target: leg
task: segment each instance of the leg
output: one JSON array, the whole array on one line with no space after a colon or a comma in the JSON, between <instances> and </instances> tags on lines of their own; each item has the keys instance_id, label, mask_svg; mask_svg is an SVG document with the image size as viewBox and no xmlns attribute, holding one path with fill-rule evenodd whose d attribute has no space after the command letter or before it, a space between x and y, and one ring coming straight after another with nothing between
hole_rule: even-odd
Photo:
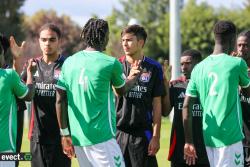
<instances>
[{"instance_id":1,"label":"leg","mask_svg":"<svg viewBox=\"0 0 250 167\"><path fill-rule=\"evenodd\" d=\"M105 167L109 166L110 167L125 167L124 159L123 158L120 148L115 139L111 139L105 142L90 146L87 146L83 148L88 159L92 166Z\"/></svg>"},{"instance_id":2,"label":"leg","mask_svg":"<svg viewBox=\"0 0 250 167\"><path fill-rule=\"evenodd\" d=\"M39 143L34 141L33 142L31 138L30 145L30 150L32 157L31 163L31 167L46 167L45 161L43 157L44 157L43 155L43 151Z\"/></svg>"},{"instance_id":3,"label":"leg","mask_svg":"<svg viewBox=\"0 0 250 167\"><path fill-rule=\"evenodd\" d=\"M92 167L91 164L87 158L87 157L83 148L85 147L75 146L74 147L75 151L78 162L80 167Z\"/></svg>"},{"instance_id":4,"label":"leg","mask_svg":"<svg viewBox=\"0 0 250 167\"><path fill-rule=\"evenodd\" d=\"M244 167L250 167L250 147L244 147Z\"/></svg>"},{"instance_id":5,"label":"leg","mask_svg":"<svg viewBox=\"0 0 250 167\"><path fill-rule=\"evenodd\" d=\"M15 161L0 161L0 167L15 167Z\"/></svg>"},{"instance_id":6,"label":"leg","mask_svg":"<svg viewBox=\"0 0 250 167\"><path fill-rule=\"evenodd\" d=\"M157 161L155 156L148 156L148 142L146 137L145 136L137 137L130 135L129 137L128 150L131 161L132 167L136 167L140 166L147 167L156 167L158 166Z\"/></svg>"},{"instance_id":7,"label":"leg","mask_svg":"<svg viewBox=\"0 0 250 167\"><path fill-rule=\"evenodd\" d=\"M121 151L122 152L125 163L125 166L128 167L132 167L131 162L128 151L128 140L129 134L126 133L121 131L117 130L116 138L117 142L120 147Z\"/></svg>"},{"instance_id":8,"label":"leg","mask_svg":"<svg viewBox=\"0 0 250 167\"><path fill-rule=\"evenodd\" d=\"M60 145L54 145L50 144L52 145L42 145L44 158L46 163L46 167L52 167L56 166L65 167L70 167L71 165L71 160L64 154L62 150L62 146Z\"/></svg>"},{"instance_id":9,"label":"leg","mask_svg":"<svg viewBox=\"0 0 250 167\"><path fill-rule=\"evenodd\" d=\"M18 152L19 153L21 149L22 139L23 135L23 131L24 115L24 110L20 109L22 110L18 110L17 113L17 131L16 146L16 152ZM19 161L16 161L16 165L14 166L18 167L19 163ZM25 104L24 101L23 103Z\"/></svg>"},{"instance_id":10,"label":"leg","mask_svg":"<svg viewBox=\"0 0 250 167\"><path fill-rule=\"evenodd\" d=\"M227 167L243 167L244 165L244 160L243 149L242 142L241 141L236 143L225 147L215 148L214 149L215 151L214 158L215 156L214 161L215 167L222 167L220 166Z\"/></svg>"}]
</instances>

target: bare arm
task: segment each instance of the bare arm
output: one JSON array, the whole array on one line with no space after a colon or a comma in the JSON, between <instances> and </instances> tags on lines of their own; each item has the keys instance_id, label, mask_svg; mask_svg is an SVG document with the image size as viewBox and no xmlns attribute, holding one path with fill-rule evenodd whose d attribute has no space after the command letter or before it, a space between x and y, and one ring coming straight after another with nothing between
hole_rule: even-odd
<instances>
[{"instance_id":1,"label":"bare arm","mask_svg":"<svg viewBox=\"0 0 250 167\"><path fill-rule=\"evenodd\" d=\"M131 89L135 84L136 83L141 72L140 65L141 61L135 61L135 63L130 66L132 67L129 74L129 75L126 80L126 82L124 86L120 88L115 88L115 94L119 96L122 96L123 95Z\"/></svg>"},{"instance_id":2,"label":"bare arm","mask_svg":"<svg viewBox=\"0 0 250 167\"><path fill-rule=\"evenodd\" d=\"M170 97L169 86L169 82L164 79L164 83L166 94L164 97L163 95L161 99L162 105L162 116L166 117L167 116L169 115L172 109L170 102Z\"/></svg>"},{"instance_id":3,"label":"bare arm","mask_svg":"<svg viewBox=\"0 0 250 167\"><path fill-rule=\"evenodd\" d=\"M68 128L67 117L67 98L66 91L65 91L61 89L56 89L56 110L57 118L60 130L61 129L63 129Z\"/></svg>"},{"instance_id":4,"label":"bare arm","mask_svg":"<svg viewBox=\"0 0 250 167\"><path fill-rule=\"evenodd\" d=\"M186 96L184 100L182 116L183 116L183 122L185 138L184 153L184 159L185 159L187 164L190 165L194 165L197 157L195 148L193 144L193 139L192 122L192 107L194 103L195 98L188 96Z\"/></svg>"},{"instance_id":5,"label":"bare arm","mask_svg":"<svg viewBox=\"0 0 250 167\"><path fill-rule=\"evenodd\" d=\"M29 90L27 95L22 99L26 101L30 101L32 100L35 93L35 85L33 83L33 76L36 70L36 64L34 60L35 59L30 59L28 62L27 73L27 77L26 84Z\"/></svg>"},{"instance_id":6,"label":"bare arm","mask_svg":"<svg viewBox=\"0 0 250 167\"><path fill-rule=\"evenodd\" d=\"M151 140L149 144L148 150L148 154L151 155L155 155L158 151L160 147L160 138L161 122L161 98L160 96L158 97L154 97L153 100L153 135Z\"/></svg>"},{"instance_id":7,"label":"bare arm","mask_svg":"<svg viewBox=\"0 0 250 167\"><path fill-rule=\"evenodd\" d=\"M69 133L67 120L68 116L67 109L67 98L66 91L65 91L61 89L56 89L56 110L57 118L60 130L61 136L61 142L64 154L65 154L70 158L75 157L75 153L71 138Z\"/></svg>"},{"instance_id":8,"label":"bare arm","mask_svg":"<svg viewBox=\"0 0 250 167\"><path fill-rule=\"evenodd\" d=\"M163 80L165 88L166 94L165 96L162 96L162 116L164 116L164 117L169 115L172 109L172 107L170 103L170 98L169 85L171 77L171 65L170 67L169 62L168 60L164 60L164 63L162 67L163 73Z\"/></svg>"},{"instance_id":9,"label":"bare arm","mask_svg":"<svg viewBox=\"0 0 250 167\"><path fill-rule=\"evenodd\" d=\"M18 46L16 42L14 37L12 35L10 38L10 48L13 55L13 68L20 76L20 74L22 70L22 66L21 62L22 64L21 58L23 55L23 54L25 47L25 41L22 42L21 46Z\"/></svg>"}]
</instances>

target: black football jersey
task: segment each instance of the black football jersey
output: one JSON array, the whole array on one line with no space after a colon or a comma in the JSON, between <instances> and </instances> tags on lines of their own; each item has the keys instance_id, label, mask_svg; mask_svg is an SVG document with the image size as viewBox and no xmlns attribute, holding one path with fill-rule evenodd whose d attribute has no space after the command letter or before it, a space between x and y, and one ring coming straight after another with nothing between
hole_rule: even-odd
<instances>
[{"instance_id":1,"label":"black football jersey","mask_svg":"<svg viewBox=\"0 0 250 167\"><path fill-rule=\"evenodd\" d=\"M152 105L153 98L164 95L165 91L163 83L163 75L161 65L157 62L149 58L144 57L141 64L142 72L139 77L137 82L134 87L130 90L123 96L116 99L117 123L117 129L131 134L139 135L139 133L147 134L146 135L149 141L152 136L152 124L153 120ZM128 77L130 70L130 64L126 60L125 56L123 56L119 59L122 64L124 74Z\"/></svg>"},{"instance_id":2,"label":"black football jersey","mask_svg":"<svg viewBox=\"0 0 250 167\"><path fill-rule=\"evenodd\" d=\"M50 64L45 63L42 57L36 59L37 66L37 70L34 75L35 87L35 93L34 97L32 101L30 125L29 136L33 140L45 144L53 144L61 142L60 137L59 125L58 125L55 106L56 97L56 93L55 84L56 84L61 71L61 67L65 59L63 56L59 56L59 58L54 62ZM21 77L26 78L25 70L24 70Z\"/></svg>"},{"instance_id":3,"label":"black football jersey","mask_svg":"<svg viewBox=\"0 0 250 167\"><path fill-rule=\"evenodd\" d=\"M168 159L176 163L185 163L184 158L183 160L184 154L185 153L183 153L185 141L183 123L182 115L183 101L184 103L185 93L188 82L185 78L181 77L181 78L171 82L169 90L170 94L170 103L171 105L174 109L174 115L173 119L172 126L170 141L169 152ZM193 106L192 114L193 118L193 140L198 158L196 162L198 164L209 164L208 160L205 147L203 138L202 125L202 107L198 99L198 97Z\"/></svg>"}]
</instances>

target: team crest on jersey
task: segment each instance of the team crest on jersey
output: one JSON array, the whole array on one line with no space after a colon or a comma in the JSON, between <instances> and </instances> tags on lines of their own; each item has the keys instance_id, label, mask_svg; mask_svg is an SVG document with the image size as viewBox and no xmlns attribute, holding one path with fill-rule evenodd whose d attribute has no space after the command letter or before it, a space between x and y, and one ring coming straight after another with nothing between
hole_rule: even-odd
<instances>
[{"instance_id":1,"label":"team crest on jersey","mask_svg":"<svg viewBox=\"0 0 250 167\"><path fill-rule=\"evenodd\" d=\"M151 72L146 70L147 69L143 69L143 72L140 77L140 81L143 82L149 82L149 81L151 77Z\"/></svg>"},{"instance_id":2,"label":"team crest on jersey","mask_svg":"<svg viewBox=\"0 0 250 167\"><path fill-rule=\"evenodd\" d=\"M61 70L56 70L55 68L54 73L54 79L58 79L61 72Z\"/></svg>"}]
</instances>

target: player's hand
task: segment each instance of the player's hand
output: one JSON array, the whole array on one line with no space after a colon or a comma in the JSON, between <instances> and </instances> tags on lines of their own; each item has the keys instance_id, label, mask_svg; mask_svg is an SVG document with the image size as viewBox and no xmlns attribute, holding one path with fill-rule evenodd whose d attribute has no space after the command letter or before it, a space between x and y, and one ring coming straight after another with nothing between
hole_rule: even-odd
<instances>
[{"instance_id":1,"label":"player's hand","mask_svg":"<svg viewBox=\"0 0 250 167\"><path fill-rule=\"evenodd\" d=\"M163 66L162 71L163 69L163 74L164 80L168 83L171 79L172 66L170 65L169 64L169 60L164 60Z\"/></svg>"},{"instance_id":2,"label":"player's hand","mask_svg":"<svg viewBox=\"0 0 250 167\"><path fill-rule=\"evenodd\" d=\"M25 46L26 42L24 40L21 45L22 46L18 46L16 42L14 37L12 35L10 38L10 48L13 55L13 58L16 59L23 55L24 50L26 45Z\"/></svg>"},{"instance_id":3,"label":"player's hand","mask_svg":"<svg viewBox=\"0 0 250 167\"><path fill-rule=\"evenodd\" d=\"M152 137L152 138L149 144L148 149L148 154L149 156L153 156L156 155L156 154L160 148L160 142L158 137Z\"/></svg>"},{"instance_id":4,"label":"player's hand","mask_svg":"<svg viewBox=\"0 0 250 167\"><path fill-rule=\"evenodd\" d=\"M75 153L74 146L72 144L72 140L70 136L62 136L61 138L61 142L64 154L65 154L70 158L71 158L75 157Z\"/></svg>"},{"instance_id":5,"label":"player's hand","mask_svg":"<svg viewBox=\"0 0 250 167\"><path fill-rule=\"evenodd\" d=\"M191 165L195 165L196 157L197 159L196 151L194 145L189 143L185 143L184 148L184 159L186 162L186 164Z\"/></svg>"},{"instance_id":6,"label":"player's hand","mask_svg":"<svg viewBox=\"0 0 250 167\"><path fill-rule=\"evenodd\" d=\"M35 60L36 59L31 58L33 59L29 59L28 62L27 69L27 73L30 73L34 75L37 69L37 64Z\"/></svg>"},{"instance_id":7,"label":"player's hand","mask_svg":"<svg viewBox=\"0 0 250 167\"><path fill-rule=\"evenodd\" d=\"M129 75L127 78L129 80L133 79L139 75L137 74L140 74L142 70L141 67L141 60L135 60L135 61L132 65L131 63L131 67Z\"/></svg>"}]
</instances>

